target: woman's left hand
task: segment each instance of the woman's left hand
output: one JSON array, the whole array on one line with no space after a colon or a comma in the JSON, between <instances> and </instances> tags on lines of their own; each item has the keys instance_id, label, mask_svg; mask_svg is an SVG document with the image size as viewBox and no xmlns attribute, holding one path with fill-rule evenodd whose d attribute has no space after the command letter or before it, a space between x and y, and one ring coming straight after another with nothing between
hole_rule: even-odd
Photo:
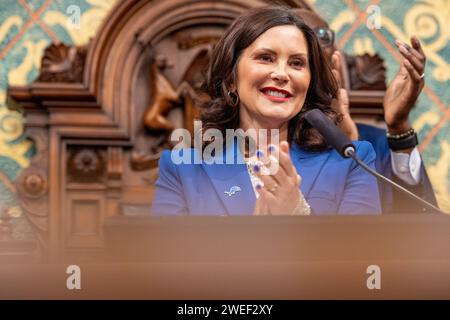
<instances>
[{"instance_id":1,"label":"woman's left hand","mask_svg":"<svg viewBox=\"0 0 450 320\"><path fill-rule=\"evenodd\" d=\"M254 166L253 170L264 185L256 186L260 196L257 200L254 215L289 215L293 213L300 199L300 188L301 178L298 174L291 160L289 152L289 144L285 141L281 141L279 148L273 145L268 156L261 160L269 167L270 175L263 174L262 169L259 165Z\"/></svg>"}]
</instances>

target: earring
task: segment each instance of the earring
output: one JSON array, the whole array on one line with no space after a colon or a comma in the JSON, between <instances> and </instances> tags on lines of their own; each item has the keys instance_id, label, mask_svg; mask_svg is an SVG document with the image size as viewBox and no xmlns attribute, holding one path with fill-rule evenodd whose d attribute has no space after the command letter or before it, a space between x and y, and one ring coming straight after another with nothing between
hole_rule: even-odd
<instances>
[{"instance_id":1,"label":"earring","mask_svg":"<svg viewBox=\"0 0 450 320\"><path fill-rule=\"evenodd\" d=\"M232 91L228 91L228 95L230 98L232 102L232 106L234 107L238 106L239 102L239 97L237 93L238 92Z\"/></svg>"}]
</instances>

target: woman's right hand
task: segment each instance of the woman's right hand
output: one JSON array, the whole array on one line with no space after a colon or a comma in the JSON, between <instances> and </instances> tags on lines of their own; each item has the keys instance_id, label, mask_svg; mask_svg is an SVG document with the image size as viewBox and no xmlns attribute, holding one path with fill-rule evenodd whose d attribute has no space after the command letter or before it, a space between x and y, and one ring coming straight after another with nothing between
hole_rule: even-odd
<instances>
[{"instance_id":1,"label":"woman's right hand","mask_svg":"<svg viewBox=\"0 0 450 320\"><path fill-rule=\"evenodd\" d=\"M270 174L263 174L262 168L252 168L263 184L256 188L259 194L253 215L289 215L293 214L300 200L300 188L301 178L297 173L297 171L291 160L289 152L289 144L285 141L281 141L279 148L272 146L272 152L266 157L264 162L269 166Z\"/></svg>"}]
</instances>

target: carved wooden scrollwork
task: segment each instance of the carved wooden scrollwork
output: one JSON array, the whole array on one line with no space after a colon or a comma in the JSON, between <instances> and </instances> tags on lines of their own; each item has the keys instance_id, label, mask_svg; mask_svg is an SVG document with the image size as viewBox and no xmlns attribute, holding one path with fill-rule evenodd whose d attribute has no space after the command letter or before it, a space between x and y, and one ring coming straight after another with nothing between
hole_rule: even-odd
<instances>
[{"instance_id":1,"label":"carved wooden scrollwork","mask_svg":"<svg viewBox=\"0 0 450 320\"><path fill-rule=\"evenodd\" d=\"M68 46L62 43L58 44L53 44L46 48L42 60L41 72L37 81L44 82L82 82L84 67L87 51L87 47L83 46L78 47L72 46Z\"/></svg>"},{"instance_id":2,"label":"carved wooden scrollwork","mask_svg":"<svg viewBox=\"0 0 450 320\"><path fill-rule=\"evenodd\" d=\"M159 160L160 154L164 149L170 149L173 145L169 141L169 134L162 134L157 138L155 139L150 148L150 153L145 153L141 151L133 150L131 154L130 163L131 167L136 171L144 171L149 169L156 168Z\"/></svg>"},{"instance_id":3,"label":"carved wooden scrollwork","mask_svg":"<svg viewBox=\"0 0 450 320\"><path fill-rule=\"evenodd\" d=\"M20 176L19 182L20 190L23 195L29 198L36 199L45 195L48 189L48 180L46 174L43 170L35 169L30 169L24 174Z\"/></svg>"},{"instance_id":4,"label":"carved wooden scrollwork","mask_svg":"<svg viewBox=\"0 0 450 320\"><path fill-rule=\"evenodd\" d=\"M188 50L198 46L205 45L209 46L214 43L218 41L220 37L215 35L213 35L197 36L197 37L190 34L180 32L174 35L174 37L179 49L182 50Z\"/></svg>"},{"instance_id":5,"label":"carved wooden scrollwork","mask_svg":"<svg viewBox=\"0 0 450 320\"><path fill-rule=\"evenodd\" d=\"M161 72L161 69L166 66L166 61L162 56L152 60L151 66L150 89L153 93L152 102L147 108L143 120L146 127L151 130L164 130L169 131L173 129L173 126L165 116L173 107L175 103L179 102L179 94L176 89L174 89L172 84L167 80Z\"/></svg>"},{"instance_id":6,"label":"carved wooden scrollwork","mask_svg":"<svg viewBox=\"0 0 450 320\"><path fill-rule=\"evenodd\" d=\"M44 257L48 247L48 210L49 206L48 199L49 177L48 172L48 158L49 154L48 145L48 137L44 128L28 128L27 133L28 138L34 142L35 151L35 155L31 158L29 167L23 170L15 182L15 186L17 190L18 197L23 215L30 225L39 244L38 250L42 251L41 257Z\"/></svg>"},{"instance_id":7,"label":"carved wooden scrollwork","mask_svg":"<svg viewBox=\"0 0 450 320\"><path fill-rule=\"evenodd\" d=\"M104 180L106 171L105 156L105 152L103 149L89 148L84 147L80 148L74 148L69 150L68 163L67 167L68 169L68 181L71 182L85 183L100 182Z\"/></svg>"},{"instance_id":8,"label":"carved wooden scrollwork","mask_svg":"<svg viewBox=\"0 0 450 320\"><path fill-rule=\"evenodd\" d=\"M166 57L161 56L153 57L155 52L151 52L150 83L149 92L152 93L151 102L146 108L143 118L144 127L151 133L158 135L148 149L151 152L133 151L130 160L132 168L137 171L149 170L156 167L161 151L173 147L173 143L169 139L171 133L175 126L167 116L176 107L181 108L184 120L182 126L193 133L193 120L199 117L199 108L201 104L206 102L209 98L206 94L202 92L205 70L207 66L214 43L218 40L218 36L206 35L197 37L189 33L175 33L172 39L176 44L180 51L188 51L192 57L186 64L177 66L182 70L179 77L179 85L175 86L164 74L164 70L172 67Z\"/></svg>"},{"instance_id":9,"label":"carved wooden scrollwork","mask_svg":"<svg viewBox=\"0 0 450 320\"><path fill-rule=\"evenodd\" d=\"M46 233L48 229L48 176L45 170L38 168L27 168L21 174L16 183L18 191L20 194L20 203L25 216L32 226L37 232L35 232L41 243L45 246L46 240Z\"/></svg>"}]
</instances>

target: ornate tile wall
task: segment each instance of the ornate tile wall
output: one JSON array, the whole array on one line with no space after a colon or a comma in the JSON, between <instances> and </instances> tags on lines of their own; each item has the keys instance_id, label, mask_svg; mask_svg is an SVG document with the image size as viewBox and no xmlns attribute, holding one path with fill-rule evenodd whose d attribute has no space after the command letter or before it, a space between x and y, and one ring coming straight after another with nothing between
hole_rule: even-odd
<instances>
[{"instance_id":1,"label":"ornate tile wall","mask_svg":"<svg viewBox=\"0 0 450 320\"><path fill-rule=\"evenodd\" d=\"M450 61L450 0L425 0L421 1L407 0L396 1L386 0L309 0L329 23L336 32L338 46L344 51L357 54L378 52L386 62L388 81L392 80L399 67L400 57L393 42L396 38L407 41L410 36L415 35L422 41L427 58L426 85L412 114L413 127L419 132L420 148L441 207L450 212ZM11 208L9 212L20 223L21 212L16 202L13 182L22 168L27 167L32 150L32 146L23 135L23 120L19 114L7 110L4 104L7 85L25 85L33 81L38 74L41 59L44 48L52 42L61 41L70 44L84 44L93 36L104 18L115 3L122 0L0 0L0 205ZM366 25L367 19L374 16L376 10L380 11L380 29L370 30ZM17 228L19 237L23 229ZM374 11L365 12L370 6ZM79 9L79 20L76 16Z\"/></svg>"}]
</instances>

